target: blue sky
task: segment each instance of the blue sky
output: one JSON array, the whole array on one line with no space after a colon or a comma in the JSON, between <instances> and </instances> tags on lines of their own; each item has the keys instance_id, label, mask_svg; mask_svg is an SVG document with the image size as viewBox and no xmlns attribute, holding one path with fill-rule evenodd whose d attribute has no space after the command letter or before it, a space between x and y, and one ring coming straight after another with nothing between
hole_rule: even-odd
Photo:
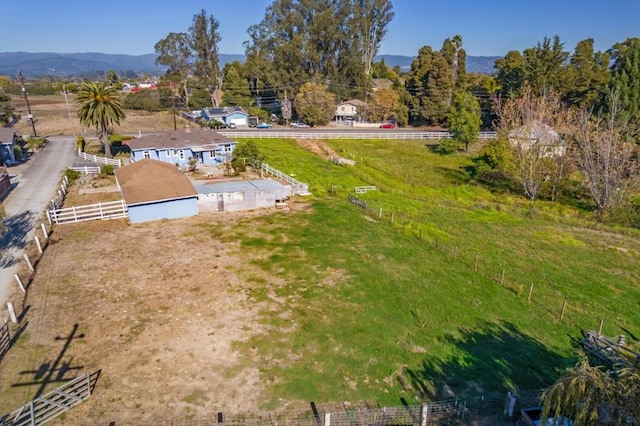
<instances>
[{"instance_id":1,"label":"blue sky","mask_svg":"<svg viewBox=\"0 0 640 426\"><path fill-rule=\"evenodd\" d=\"M427 45L439 50L444 39L459 33L463 39L463 45L468 55L504 56L509 50L521 50L534 46L546 36L559 35L567 51L573 51L577 42L590 37L594 39L596 50L605 50L629 37L640 37L640 0L405 0L393 0L395 15L379 53L415 56L421 47ZM204 9L219 20L222 39L219 47L222 53L244 53L242 43L249 39L246 30L249 26L260 22L271 0L131 0L127 1L119 0L2 0L3 23L0 27L1 51L52 52L95 52L133 54L153 53L155 43L171 32L187 31L195 14Z\"/></svg>"}]
</instances>

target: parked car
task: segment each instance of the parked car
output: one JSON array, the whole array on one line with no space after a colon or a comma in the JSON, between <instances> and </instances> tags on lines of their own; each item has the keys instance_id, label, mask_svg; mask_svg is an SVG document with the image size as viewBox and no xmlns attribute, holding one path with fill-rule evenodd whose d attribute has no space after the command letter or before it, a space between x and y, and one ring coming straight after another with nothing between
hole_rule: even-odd
<instances>
[{"instance_id":1,"label":"parked car","mask_svg":"<svg viewBox=\"0 0 640 426\"><path fill-rule=\"evenodd\" d=\"M395 123L385 123L381 125L380 124L379 128L384 129L392 129L396 128L396 127Z\"/></svg>"},{"instance_id":2,"label":"parked car","mask_svg":"<svg viewBox=\"0 0 640 426\"><path fill-rule=\"evenodd\" d=\"M256 128L261 129L265 129L272 128L273 126L272 124L268 123L260 123L256 125Z\"/></svg>"},{"instance_id":3,"label":"parked car","mask_svg":"<svg viewBox=\"0 0 640 426\"><path fill-rule=\"evenodd\" d=\"M293 122L289 125L292 127L297 128L308 128L311 126L303 122Z\"/></svg>"},{"instance_id":4,"label":"parked car","mask_svg":"<svg viewBox=\"0 0 640 426\"><path fill-rule=\"evenodd\" d=\"M226 126L227 128L232 129L236 129L237 127L235 123L227 123Z\"/></svg>"}]
</instances>

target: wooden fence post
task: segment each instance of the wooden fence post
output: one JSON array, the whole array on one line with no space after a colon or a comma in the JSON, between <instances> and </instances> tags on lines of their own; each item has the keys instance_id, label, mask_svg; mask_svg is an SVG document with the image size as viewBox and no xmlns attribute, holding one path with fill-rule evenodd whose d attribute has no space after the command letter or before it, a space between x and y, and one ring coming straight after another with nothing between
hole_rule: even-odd
<instances>
[{"instance_id":1,"label":"wooden fence post","mask_svg":"<svg viewBox=\"0 0 640 426\"><path fill-rule=\"evenodd\" d=\"M505 270L503 267L500 281L500 285L503 286L504 282L505 274Z\"/></svg>"},{"instance_id":2,"label":"wooden fence post","mask_svg":"<svg viewBox=\"0 0 640 426\"><path fill-rule=\"evenodd\" d=\"M331 413L327 412L324 417L324 426L330 426L331 422Z\"/></svg>"},{"instance_id":3,"label":"wooden fence post","mask_svg":"<svg viewBox=\"0 0 640 426\"><path fill-rule=\"evenodd\" d=\"M529 293L527 301L530 302L531 300L533 290L534 286L533 282L530 287Z\"/></svg>"},{"instance_id":4,"label":"wooden fence post","mask_svg":"<svg viewBox=\"0 0 640 426\"><path fill-rule=\"evenodd\" d=\"M604 320L602 319L601 318L598 330L598 335L602 335L602 331Z\"/></svg>"},{"instance_id":5,"label":"wooden fence post","mask_svg":"<svg viewBox=\"0 0 640 426\"><path fill-rule=\"evenodd\" d=\"M32 263L31 262L27 254L25 253L24 252L23 257L25 260L29 269L31 272L35 272L35 270Z\"/></svg>"},{"instance_id":6,"label":"wooden fence post","mask_svg":"<svg viewBox=\"0 0 640 426\"><path fill-rule=\"evenodd\" d=\"M453 255L453 260L456 260L457 256L457 246L454 246Z\"/></svg>"},{"instance_id":7,"label":"wooden fence post","mask_svg":"<svg viewBox=\"0 0 640 426\"><path fill-rule=\"evenodd\" d=\"M436 236L435 243L435 247L437 250L439 243L439 241L437 237Z\"/></svg>"},{"instance_id":8,"label":"wooden fence post","mask_svg":"<svg viewBox=\"0 0 640 426\"><path fill-rule=\"evenodd\" d=\"M10 315L11 321L15 324L19 323L18 322L15 312L12 302L8 301L10 302L7 302L7 307Z\"/></svg>"},{"instance_id":9,"label":"wooden fence post","mask_svg":"<svg viewBox=\"0 0 640 426\"><path fill-rule=\"evenodd\" d=\"M562 307L562 308L560 316L560 320L564 320L563 319L567 304L567 300L564 300Z\"/></svg>"},{"instance_id":10,"label":"wooden fence post","mask_svg":"<svg viewBox=\"0 0 640 426\"><path fill-rule=\"evenodd\" d=\"M474 267L474 272L477 272L478 265L478 261L479 257L478 255L475 256Z\"/></svg>"},{"instance_id":11,"label":"wooden fence post","mask_svg":"<svg viewBox=\"0 0 640 426\"><path fill-rule=\"evenodd\" d=\"M41 223L41 227L45 240L49 239L48 238L48 233L44 224L45 223ZM48 217L48 213L47 211L47 215Z\"/></svg>"},{"instance_id":12,"label":"wooden fence post","mask_svg":"<svg viewBox=\"0 0 640 426\"><path fill-rule=\"evenodd\" d=\"M426 426L428 422L428 404L421 404L420 417L420 426Z\"/></svg>"},{"instance_id":13,"label":"wooden fence post","mask_svg":"<svg viewBox=\"0 0 640 426\"><path fill-rule=\"evenodd\" d=\"M391 224L395 223L394 222L395 214L396 213L392 212L391 219Z\"/></svg>"},{"instance_id":14,"label":"wooden fence post","mask_svg":"<svg viewBox=\"0 0 640 426\"><path fill-rule=\"evenodd\" d=\"M26 290L19 275L19 274L15 273L14 276L19 286L23 293L26 293Z\"/></svg>"},{"instance_id":15,"label":"wooden fence post","mask_svg":"<svg viewBox=\"0 0 640 426\"><path fill-rule=\"evenodd\" d=\"M42 246L40 242L39 238L36 234L35 239L36 244L39 254L41 254L43 253Z\"/></svg>"},{"instance_id":16,"label":"wooden fence post","mask_svg":"<svg viewBox=\"0 0 640 426\"><path fill-rule=\"evenodd\" d=\"M421 242L423 238L423 232L422 228L420 228L419 233L419 238Z\"/></svg>"},{"instance_id":17,"label":"wooden fence post","mask_svg":"<svg viewBox=\"0 0 640 426\"><path fill-rule=\"evenodd\" d=\"M382 217L382 212L383 212L382 208L379 208L379 212L378 217L380 220Z\"/></svg>"}]
</instances>

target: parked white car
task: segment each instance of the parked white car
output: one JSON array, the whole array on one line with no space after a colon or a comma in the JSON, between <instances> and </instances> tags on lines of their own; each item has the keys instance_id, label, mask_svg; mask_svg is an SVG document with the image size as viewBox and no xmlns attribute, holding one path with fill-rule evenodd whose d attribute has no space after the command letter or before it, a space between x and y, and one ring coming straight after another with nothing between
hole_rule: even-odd
<instances>
[{"instance_id":1,"label":"parked white car","mask_svg":"<svg viewBox=\"0 0 640 426\"><path fill-rule=\"evenodd\" d=\"M311 126L303 122L293 122L289 125L292 127L297 128L308 128Z\"/></svg>"}]
</instances>

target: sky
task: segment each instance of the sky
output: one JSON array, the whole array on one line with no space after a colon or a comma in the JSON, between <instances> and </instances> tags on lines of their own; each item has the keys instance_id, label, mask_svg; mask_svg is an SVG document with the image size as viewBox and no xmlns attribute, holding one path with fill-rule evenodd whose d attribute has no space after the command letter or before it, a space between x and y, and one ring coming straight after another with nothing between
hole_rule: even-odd
<instances>
[{"instance_id":1,"label":"sky","mask_svg":"<svg viewBox=\"0 0 640 426\"><path fill-rule=\"evenodd\" d=\"M503 56L510 50L520 51L534 46L544 38L558 35L566 50L572 52L578 42L593 37L596 50L603 51L630 37L640 37L640 0L392 0L395 16L377 53L416 56L420 47L427 46L439 50L444 40L458 34L462 36L464 50L471 56ZM244 54L243 42L248 40L247 27L260 22L272 0L128 0L1 0L3 21L0 27L1 52L47 52L68 53L95 52L140 55L154 52L154 44L172 32L186 32L191 24L193 17L203 9L218 19L222 38L218 48L221 53Z\"/></svg>"}]
</instances>

